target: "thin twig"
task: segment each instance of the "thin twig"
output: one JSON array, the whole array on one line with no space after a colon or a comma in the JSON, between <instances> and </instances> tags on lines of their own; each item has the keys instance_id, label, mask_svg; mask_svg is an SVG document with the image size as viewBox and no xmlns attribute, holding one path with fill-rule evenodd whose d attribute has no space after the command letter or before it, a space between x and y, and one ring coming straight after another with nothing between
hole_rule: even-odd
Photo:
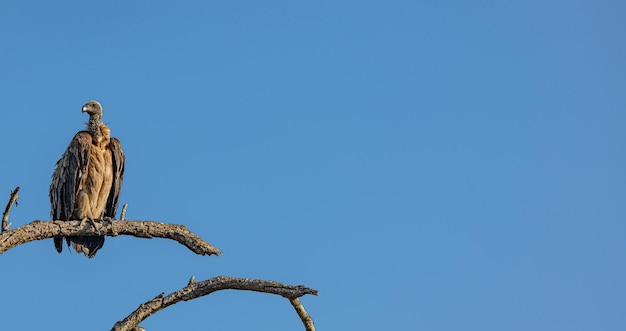
<instances>
[{"instance_id":1,"label":"thin twig","mask_svg":"<svg viewBox=\"0 0 626 331\"><path fill-rule=\"evenodd\" d=\"M308 314L304 308L304 307L300 302L298 298L294 298L289 300L292 305L296 311L304 325L306 331L315 331L315 327L312 319Z\"/></svg>"},{"instance_id":2,"label":"thin twig","mask_svg":"<svg viewBox=\"0 0 626 331\"><path fill-rule=\"evenodd\" d=\"M241 278L236 278L224 276L219 276L204 281L191 283L185 287L164 297L163 293L145 303L140 305L136 310L123 320L118 322L113 326L112 331L126 331L133 330L140 323L152 314L178 302L191 300L221 290L231 289L236 290L245 290L280 295L290 300L296 309L305 326L307 331L314 330L313 322L297 299L302 296L308 294L317 295L318 291L300 285L298 286L287 285L272 281ZM295 299L300 308L298 308L293 304Z\"/></svg>"},{"instance_id":3,"label":"thin twig","mask_svg":"<svg viewBox=\"0 0 626 331\"><path fill-rule=\"evenodd\" d=\"M124 204L121 212L120 221L125 221L126 209L127 211L128 204Z\"/></svg>"},{"instance_id":4,"label":"thin twig","mask_svg":"<svg viewBox=\"0 0 626 331\"><path fill-rule=\"evenodd\" d=\"M8 221L10 214L10 210L13 204L18 205L17 200L19 197L18 192L20 188L18 185L10 194L10 198L8 203L3 214L0 233L2 233L8 230L11 224Z\"/></svg>"},{"instance_id":5,"label":"thin twig","mask_svg":"<svg viewBox=\"0 0 626 331\"><path fill-rule=\"evenodd\" d=\"M28 224L0 234L0 254L23 243L57 237L78 236L107 236L128 235L143 238L150 238L154 237L172 239L182 244L195 253L201 255L220 255L222 252L189 230L183 225L169 224L151 221L135 221L129 220L122 222L117 221L97 220L90 222L77 221L34 221Z\"/></svg>"}]
</instances>

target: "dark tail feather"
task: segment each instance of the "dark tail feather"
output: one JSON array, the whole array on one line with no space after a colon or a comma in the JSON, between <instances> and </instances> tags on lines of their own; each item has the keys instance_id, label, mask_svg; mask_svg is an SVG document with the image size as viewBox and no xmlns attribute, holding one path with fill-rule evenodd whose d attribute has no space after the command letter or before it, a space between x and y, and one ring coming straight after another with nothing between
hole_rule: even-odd
<instances>
[{"instance_id":1,"label":"dark tail feather","mask_svg":"<svg viewBox=\"0 0 626 331\"><path fill-rule=\"evenodd\" d=\"M98 250L103 247L104 241L105 236L75 236L73 237L66 237L72 244L76 252L84 254L90 258L94 257Z\"/></svg>"},{"instance_id":2,"label":"dark tail feather","mask_svg":"<svg viewBox=\"0 0 626 331\"><path fill-rule=\"evenodd\" d=\"M55 237L54 239L53 237L55 247L57 252L60 253L62 252L63 246L63 238L61 237Z\"/></svg>"}]
</instances>

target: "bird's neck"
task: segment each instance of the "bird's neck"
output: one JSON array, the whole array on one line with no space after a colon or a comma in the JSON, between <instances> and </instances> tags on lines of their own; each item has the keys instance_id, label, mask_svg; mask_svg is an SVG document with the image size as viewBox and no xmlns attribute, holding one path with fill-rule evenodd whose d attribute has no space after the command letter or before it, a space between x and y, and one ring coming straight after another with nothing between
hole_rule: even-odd
<instances>
[{"instance_id":1,"label":"bird's neck","mask_svg":"<svg viewBox=\"0 0 626 331\"><path fill-rule=\"evenodd\" d=\"M103 134L100 128L101 120L101 115L97 115L93 114L95 115L90 115L89 120L87 124L89 133L91 134L93 138L96 142L100 142L103 138Z\"/></svg>"}]
</instances>

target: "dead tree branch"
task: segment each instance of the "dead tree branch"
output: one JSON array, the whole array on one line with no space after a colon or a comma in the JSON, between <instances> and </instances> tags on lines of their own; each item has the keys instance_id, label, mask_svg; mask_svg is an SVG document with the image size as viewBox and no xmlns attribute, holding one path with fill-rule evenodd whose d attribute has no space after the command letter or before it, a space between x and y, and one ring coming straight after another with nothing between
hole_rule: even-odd
<instances>
[{"instance_id":1,"label":"dead tree branch","mask_svg":"<svg viewBox=\"0 0 626 331\"><path fill-rule=\"evenodd\" d=\"M297 286L287 285L272 281L241 278L235 278L224 276L220 276L199 282L191 282L185 287L164 297L162 293L153 299L141 305L127 317L123 320L118 322L113 326L112 331L126 331L137 330L138 324L154 313L178 302L191 300L221 290L231 289L236 290L246 290L279 295L289 299L291 303L300 317L307 331L313 331L315 330L312 320L300 303L298 298L307 294L317 295L317 291L300 285Z\"/></svg>"},{"instance_id":2,"label":"dead tree branch","mask_svg":"<svg viewBox=\"0 0 626 331\"><path fill-rule=\"evenodd\" d=\"M125 221L125 217L127 208L128 208L128 204L124 204L121 212L120 221Z\"/></svg>"},{"instance_id":3,"label":"dead tree branch","mask_svg":"<svg viewBox=\"0 0 626 331\"><path fill-rule=\"evenodd\" d=\"M169 224L151 221L139 221L127 220L123 221L97 220L87 222L77 221L41 221L37 220L23 226L4 232L0 235L0 254L21 244L33 241L65 236L109 236L128 235L143 238L165 238L175 240L197 254L202 255L220 255L222 252L189 230L183 225Z\"/></svg>"},{"instance_id":4,"label":"dead tree branch","mask_svg":"<svg viewBox=\"0 0 626 331\"><path fill-rule=\"evenodd\" d=\"M110 236L127 235L143 238L165 238L175 240L197 254L202 255L218 255L222 252L189 230L183 225L169 224L151 221L124 220L127 204L123 208L121 221L115 221L111 219L82 221L78 220L68 221L43 221L37 220L23 226L10 230L8 220L11 206L17 203L19 186L11 194L10 199L3 214L0 237L0 254L22 244L37 240L71 236ZM317 295L317 291L301 285L295 286L287 285L272 281L219 276L197 283L192 275L187 286L164 297L162 293L153 299L141 305L127 317L113 326L112 331L145 331L138 324L154 313L181 301L187 301L219 291L228 289L253 291L279 295L288 299L303 323L307 331L315 331L313 321L299 301L299 297L309 294Z\"/></svg>"},{"instance_id":5,"label":"dead tree branch","mask_svg":"<svg viewBox=\"0 0 626 331\"><path fill-rule=\"evenodd\" d=\"M313 321L304 308L304 307L300 302L298 298L292 298L294 299L290 299L290 302L296 311L304 325L306 331L315 331L315 329Z\"/></svg>"},{"instance_id":6,"label":"dead tree branch","mask_svg":"<svg viewBox=\"0 0 626 331\"><path fill-rule=\"evenodd\" d=\"M8 222L9 217L10 213L10 210L13 204L17 205L17 200L19 197L18 192L20 188L18 185L10 194L10 198L8 203L3 214L1 225L1 229L0 232L4 232L8 230L10 226Z\"/></svg>"}]
</instances>

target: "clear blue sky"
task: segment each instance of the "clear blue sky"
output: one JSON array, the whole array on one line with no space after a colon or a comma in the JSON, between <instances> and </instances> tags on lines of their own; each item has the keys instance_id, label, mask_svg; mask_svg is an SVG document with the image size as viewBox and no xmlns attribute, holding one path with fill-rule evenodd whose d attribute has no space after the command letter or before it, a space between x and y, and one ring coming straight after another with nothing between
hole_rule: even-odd
<instances>
[{"instance_id":1,"label":"clear blue sky","mask_svg":"<svg viewBox=\"0 0 626 331\"><path fill-rule=\"evenodd\" d=\"M127 218L184 224L225 252L220 257L199 257L172 241L111 237L95 259L54 250L52 240L29 243L0 255L2 290L0 309L2 329L106 330L149 298L184 287L192 274L198 281L219 275L266 279L318 288L320 296L301 299L321 330L624 330L626 326L626 226L624 209L626 196L626 41L626 3L615 1L11 1L0 2L0 138L3 154L0 204L4 206L13 187L21 186L19 206L11 211L13 227L49 217L48 187L54 164L87 118L79 109L88 99L100 100L113 135L121 140L128 159L121 202L129 204ZM142 325L148 330L299 330L302 324L287 301L275 296L230 290L174 306L147 319Z\"/></svg>"}]
</instances>

